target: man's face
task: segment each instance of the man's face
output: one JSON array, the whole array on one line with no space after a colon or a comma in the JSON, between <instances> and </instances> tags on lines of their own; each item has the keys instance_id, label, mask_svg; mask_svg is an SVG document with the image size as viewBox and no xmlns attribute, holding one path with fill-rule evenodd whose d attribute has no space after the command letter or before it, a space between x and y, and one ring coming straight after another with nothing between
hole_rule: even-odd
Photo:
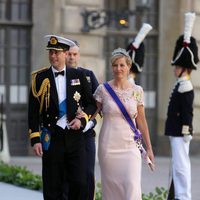
<instances>
[{"instance_id":1,"label":"man's face","mask_svg":"<svg viewBox=\"0 0 200 200\"><path fill-rule=\"evenodd\" d=\"M183 68L179 66L175 66L174 69L174 74L177 79L181 74L182 73L184 72L182 72Z\"/></svg>"},{"instance_id":2,"label":"man's face","mask_svg":"<svg viewBox=\"0 0 200 200\"><path fill-rule=\"evenodd\" d=\"M67 67L76 67L78 66L78 62L80 58L80 56L79 47L77 46L73 46L75 47L70 47L69 52L68 50L68 55L66 59L66 63Z\"/></svg>"},{"instance_id":3,"label":"man's face","mask_svg":"<svg viewBox=\"0 0 200 200\"><path fill-rule=\"evenodd\" d=\"M50 51L49 49L49 59L50 63L54 68L58 70L58 71L63 69L65 65L65 61L68 54L68 52L66 51L55 50L51 49Z\"/></svg>"}]
</instances>

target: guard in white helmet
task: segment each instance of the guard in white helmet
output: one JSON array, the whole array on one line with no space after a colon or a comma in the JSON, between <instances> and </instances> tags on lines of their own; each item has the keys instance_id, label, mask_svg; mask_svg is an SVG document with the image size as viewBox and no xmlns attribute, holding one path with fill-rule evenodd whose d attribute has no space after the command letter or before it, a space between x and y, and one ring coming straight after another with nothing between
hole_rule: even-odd
<instances>
[{"instance_id":1,"label":"guard in white helmet","mask_svg":"<svg viewBox=\"0 0 200 200\"><path fill-rule=\"evenodd\" d=\"M192 122L193 118L193 108L194 92L192 83L190 79L191 70L195 70L199 61L198 54L198 49L195 38L191 36L192 28L194 23L195 17L195 13L185 13L185 27L184 34L177 39L172 62L171 63L174 68L174 73L177 78L174 88L170 97L167 115L165 130L165 135L169 137L171 146L172 160L172 180L168 196L168 200L191 200L191 167L189 155L189 150L190 142L192 138L193 130Z\"/></svg>"}]
</instances>

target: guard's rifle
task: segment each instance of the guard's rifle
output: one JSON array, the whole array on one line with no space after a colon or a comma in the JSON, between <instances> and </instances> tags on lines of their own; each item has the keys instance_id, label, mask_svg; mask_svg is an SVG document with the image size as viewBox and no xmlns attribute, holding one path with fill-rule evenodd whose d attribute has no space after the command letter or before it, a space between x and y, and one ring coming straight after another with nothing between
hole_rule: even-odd
<instances>
[{"instance_id":1,"label":"guard's rifle","mask_svg":"<svg viewBox=\"0 0 200 200\"><path fill-rule=\"evenodd\" d=\"M3 149L3 94L1 95L0 110L0 153Z\"/></svg>"}]
</instances>

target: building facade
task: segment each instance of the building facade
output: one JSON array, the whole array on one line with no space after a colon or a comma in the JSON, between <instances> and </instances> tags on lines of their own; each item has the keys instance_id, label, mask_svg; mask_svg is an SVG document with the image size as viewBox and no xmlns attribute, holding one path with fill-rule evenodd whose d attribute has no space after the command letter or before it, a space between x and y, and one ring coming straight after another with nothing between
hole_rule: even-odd
<instances>
[{"instance_id":1,"label":"building facade","mask_svg":"<svg viewBox=\"0 0 200 200\"><path fill-rule=\"evenodd\" d=\"M176 1L170 0L166 1L162 0L111 0L107 1L99 0L50 0L46 1L34 0L0 0L0 91L3 101L3 111L6 116L6 120L9 148L12 155L27 155L31 154L30 144L28 139L27 116L27 111L28 95L31 77L31 72L45 66L49 66L47 52L45 49L44 35L49 34L58 34L79 41L81 50L81 60L80 65L88 68L94 71L100 83L112 78L111 68L109 60L112 50L118 47L126 48L127 44L133 39L144 22L151 24L153 28L145 40L145 61L142 73L138 76L136 81L145 89L145 96L146 114L154 148L157 154L164 155L169 154L169 146L168 139L164 135L164 127L169 97L174 80L173 72L170 62L172 57L175 41L179 35L183 33L184 19L184 12L193 11L197 14L195 25L200 19L200 3L196 0L180 0ZM192 80L195 90L194 117L194 139L191 145L193 154L200 153L200 149L196 148L200 141L200 125L198 122L200 115L200 86L199 82L200 68L192 74ZM196 37L199 45L200 37L200 28L196 25L193 32L194 37Z\"/></svg>"}]
</instances>

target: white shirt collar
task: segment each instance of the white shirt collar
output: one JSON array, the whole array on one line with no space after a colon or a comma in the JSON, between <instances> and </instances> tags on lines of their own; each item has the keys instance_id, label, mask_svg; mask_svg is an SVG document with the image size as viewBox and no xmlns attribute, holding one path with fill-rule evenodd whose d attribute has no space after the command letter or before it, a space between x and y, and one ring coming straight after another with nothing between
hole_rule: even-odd
<instances>
[{"instance_id":1,"label":"white shirt collar","mask_svg":"<svg viewBox=\"0 0 200 200\"><path fill-rule=\"evenodd\" d=\"M57 70L52 66L51 67L52 71L54 75L55 78L55 72L60 72ZM60 71L66 71L66 66L64 66L63 70ZM65 72L65 74L66 74L66 73Z\"/></svg>"},{"instance_id":2,"label":"white shirt collar","mask_svg":"<svg viewBox=\"0 0 200 200\"><path fill-rule=\"evenodd\" d=\"M177 81L178 83L183 81L191 79L188 77L190 76L184 76L177 79Z\"/></svg>"}]
</instances>

